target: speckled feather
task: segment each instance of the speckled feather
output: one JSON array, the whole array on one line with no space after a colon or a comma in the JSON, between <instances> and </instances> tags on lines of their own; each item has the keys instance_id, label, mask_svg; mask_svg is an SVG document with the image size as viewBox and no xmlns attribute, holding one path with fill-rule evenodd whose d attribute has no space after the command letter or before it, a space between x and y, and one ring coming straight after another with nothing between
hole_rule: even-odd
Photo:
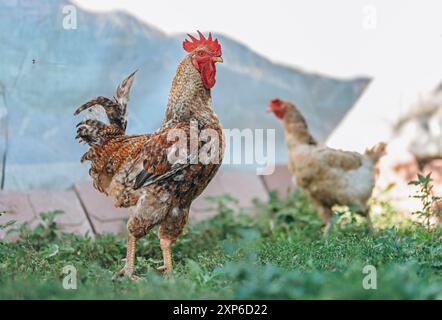
<instances>
[{"instance_id":1,"label":"speckled feather","mask_svg":"<svg viewBox=\"0 0 442 320\"><path fill-rule=\"evenodd\" d=\"M116 136L124 134L127 126L127 102L128 104L130 90L137 70L136 70L123 80L121 84L117 87L116 94L117 97L112 100L108 98L100 96L95 98L80 106L74 113L75 116L86 110L100 107L104 110L109 121L109 125L97 120L90 119L80 122L77 126L77 134L76 138L81 140L80 142L88 143L90 145L104 143L107 137L112 138Z\"/></svg>"}]
</instances>

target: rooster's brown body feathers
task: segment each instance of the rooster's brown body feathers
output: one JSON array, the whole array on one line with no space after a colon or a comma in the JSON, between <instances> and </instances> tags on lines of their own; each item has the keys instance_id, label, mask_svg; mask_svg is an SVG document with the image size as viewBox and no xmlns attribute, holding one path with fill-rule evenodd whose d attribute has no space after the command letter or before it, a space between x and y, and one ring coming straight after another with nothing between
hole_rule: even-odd
<instances>
[{"instance_id":1,"label":"rooster's brown body feathers","mask_svg":"<svg viewBox=\"0 0 442 320\"><path fill-rule=\"evenodd\" d=\"M137 239L143 236L155 225L160 225L160 238L173 242L182 231L187 219L191 203L205 188L217 172L222 160L224 148L222 128L212 108L210 90L204 87L200 75L187 56L179 65L171 88L166 112L161 127L155 132L150 134L126 135L126 105L134 73L124 80L117 90L117 98L111 99L99 97L90 101L78 108L75 114L98 105L103 108L109 120L109 124L90 119L80 122L77 129L77 137L81 142L89 144L91 148L82 156L81 161L87 160L91 162L90 174L95 188L111 197L117 207L131 207L131 216L128 222L129 234ZM216 148L216 160L204 164L198 161L198 154L193 153L189 143L197 137L197 152L211 143L210 148ZM170 156L177 141L175 131L186 137L186 146L190 153L185 159L171 160ZM207 141L198 138L202 131L208 129L218 134L218 141Z\"/></svg>"}]
</instances>

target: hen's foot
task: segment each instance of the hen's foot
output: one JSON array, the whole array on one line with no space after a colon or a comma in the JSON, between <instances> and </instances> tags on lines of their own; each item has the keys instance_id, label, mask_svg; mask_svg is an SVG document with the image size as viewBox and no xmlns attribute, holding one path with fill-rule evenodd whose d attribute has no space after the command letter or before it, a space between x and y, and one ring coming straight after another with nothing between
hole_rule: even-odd
<instances>
[{"instance_id":1,"label":"hen's foot","mask_svg":"<svg viewBox=\"0 0 442 320\"><path fill-rule=\"evenodd\" d=\"M371 219L369 215L367 215L367 220L368 230L370 235L374 235L375 234L375 230L372 223Z\"/></svg>"}]
</instances>

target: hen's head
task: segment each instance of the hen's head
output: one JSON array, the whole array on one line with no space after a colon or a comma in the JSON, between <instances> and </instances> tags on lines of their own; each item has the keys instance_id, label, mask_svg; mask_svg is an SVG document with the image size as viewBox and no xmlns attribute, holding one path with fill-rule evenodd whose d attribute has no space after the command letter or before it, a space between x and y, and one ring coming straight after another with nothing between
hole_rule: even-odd
<instances>
[{"instance_id":1,"label":"hen's head","mask_svg":"<svg viewBox=\"0 0 442 320\"><path fill-rule=\"evenodd\" d=\"M193 65L199 72L204 85L207 89L211 89L215 84L216 69L215 64L217 62L223 62L221 49L221 45L219 44L217 39L213 40L210 32L207 40L202 33L198 31L200 39L197 39L188 33L190 41L186 39L183 43L183 47L189 54Z\"/></svg>"},{"instance_id":2,"label":"hen's head","mask_svg":"<svg viewBox=\"0 0 442 320\"><path fill-rule=\"evenodd\" d=\"M269 112L273 112L277 118L282 119L283 119L289 107L289 105L287 102L280 99L274 99L270 101L268 109Z\"/></svg>"}]
</instances>

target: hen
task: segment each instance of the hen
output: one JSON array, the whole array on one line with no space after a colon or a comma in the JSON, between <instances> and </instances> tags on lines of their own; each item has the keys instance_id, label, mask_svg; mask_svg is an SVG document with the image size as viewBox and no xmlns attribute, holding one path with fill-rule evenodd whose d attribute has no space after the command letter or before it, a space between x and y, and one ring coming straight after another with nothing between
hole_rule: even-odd
<instances>
[{"instance_id":1,"label":"hen","mask_svg":"<svg viewBox=\"0 0 442 320\"><path fill-rule=\"evenodd\" d=\"M167 106L161 127L153 133L149 134L126 135L126 107L135 72L128 76L117 89L114 100L99 96L76 109L75 115L90 108L103 108L110 123L105 123L95 119L87 119L77 125L77 139L90 145L89 150L81 157L81 162L87 160L91 162L90 173L94 187L112 198L116 207L130 207L130 216L127 224L128 234L127 254L125 266L117 275L125 275L133 279L137 278L134 274L135 246L138 239L146 235L151 228L159 224L160 246L163 254L164 266L160 268L166 273L171 273L172 269L171 247L182 232L187 220L191 203L205 188L217 172L223 158L224 140L220 123L212 108L211 97L211 89L215 84L216 68L214 63L223 61L221 57L221 47L217 39L213 40L210 33L207 39L199 32L199 40L189 34L190 40L183 41L183 48L189 53L179 64L169 94Z\"/></svg>"},{"instance_id":2,"label":"hen","mask_svg":"<svg viewBox=\"0 0 442 320\"><path fill-rule=\"evenodd\" d=\"M367 218L370 231L372 227L367 203L374 187L376 170L375 166L379 159L385 154L386 144L381 142L370 149L366 150L364 154L353 152L338 150L319 145L309 132L307 124L304 118L297 108L291 102L275 99L270 102L269 109L278 118L283 120L285 132L285 137L289 153L289 169L295 178L297 184L309 197L327 224L324 231L325 237L329 232L331 227L332 207L336 205L353 206L356 212Z\"/></svg>"}]
</instances>

